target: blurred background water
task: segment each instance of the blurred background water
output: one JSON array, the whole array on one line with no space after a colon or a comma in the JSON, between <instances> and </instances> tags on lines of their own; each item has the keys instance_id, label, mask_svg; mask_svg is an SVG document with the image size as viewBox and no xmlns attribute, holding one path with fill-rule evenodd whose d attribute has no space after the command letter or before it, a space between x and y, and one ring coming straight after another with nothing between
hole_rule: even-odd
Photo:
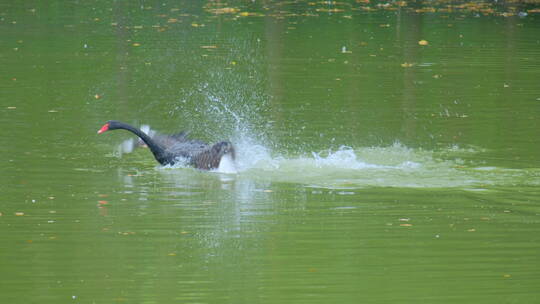
<instances>
[{"instance_id":1,"label":"blurred background water","mask_svg":"<svg viewBox=\"0 0 540 304\"><path fill-rule=\"evenodd\" d=\"M101 303L122 302L145 303L387 303L391 301L409 303L533 303L538 301L540 233L540 38L539 5L535 2L495 2L255 1L251 2L185 1L56 1L0 3L0 108L3 131L0 218L0 294L9 303ZM206 172L184 167L160 168L146 148L127 150L125 143L134 137L123 130L99 135L95 133L109 118L167 133L189 130L192 137L211 142L230 139L237 147L236 173Z\"/></svg>"}]
</instances>

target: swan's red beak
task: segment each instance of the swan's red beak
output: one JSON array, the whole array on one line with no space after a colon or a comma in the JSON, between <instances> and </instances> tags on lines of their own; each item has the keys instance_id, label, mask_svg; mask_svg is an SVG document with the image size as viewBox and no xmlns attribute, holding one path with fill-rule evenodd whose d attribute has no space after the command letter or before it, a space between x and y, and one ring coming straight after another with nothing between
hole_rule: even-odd
<instances>
[{"instance_id":1,"label":"swan's red beak","mask_svg":"<svg viewBox=\"0 0 540 304\"><path fill-rule=\"evenodd\" d=\"M100 134L109 130L109 123L107 123L101 127L102 128L98 130L97 133Z\"/></svg>"}]
</instances>

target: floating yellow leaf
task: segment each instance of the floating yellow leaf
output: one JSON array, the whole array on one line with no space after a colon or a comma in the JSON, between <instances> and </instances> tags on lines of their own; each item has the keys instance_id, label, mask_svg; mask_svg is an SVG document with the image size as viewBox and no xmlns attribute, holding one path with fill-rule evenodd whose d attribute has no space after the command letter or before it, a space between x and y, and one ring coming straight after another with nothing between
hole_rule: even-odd
<instances>
[{"instance_id":1,"label":"floating yellow leaf","mask_svg":"<svg viewBox=\"0 0 540 304\"><path fill-rule=\"evenodd\" d=\"M419 42L418 40L418 44L424 46L428 45L428 41L424 40L420 40Z\"/></svg>"},{"instance_id":2,"label":"floating yellow leaf","mask_svg":"<svg viewBox=\"0 0 540 304\"><path fill-rule=\"evenodd\" d=\"M140 43L133 43L132 45L135 47L137 47L141 45Z\"/></svg>"},{"instance_id":3,"label":"floating yellow leaf","mask_svg":"<svg viewBox=\"0 0 540 304\"><path fill-rule=\"evenodd\" d=\"M202 47L200 48L207 49L215 49L219 48L215 45L204 45L199 47Z\"/></svg>"},{"instance_id":4,"label":"floating yellow leaf","mask_svg":"<svg viewBox=\"0 0 540 304\"><path fill-rule=\"evenodd\" d=\"M24 216L24 212L15 212L15 215L18 216Z\"/></svg>"},{"instance_id":5,"label":"floating yellow leaf","mask_svg":"<svg viewBox=\"0 0 540 304\"><path fill-rule=\"evenodd\" d=\"M319 12L327 12L331 13L344 12L344 10L343 9L335 8L328 9L326 8L317 8L316 11Z\"/></svg>"},{"instance_id":6,"label":"floating yellow leaf","mask_svg":"<svg viewBox=\"0 0 540 304\"><path fill-rule=\"evenodd\" d=\"M406 63L402 63L401 66L401 67L408 68L413 66L414 65L413 63L409 63L405 62Z\"/></svg>"},{"instance_id":7,"label":"floating yellow leaf","mask_svg":"<svg viewBox=\"0 0 540 304\"><path fill-rule=\"evenodd\" d=\"M240 10L237 8L225 7L223 8L214 9L208 10L212 13L217 14L232 14L237 12Z\"/></svg>"}]
</instances>

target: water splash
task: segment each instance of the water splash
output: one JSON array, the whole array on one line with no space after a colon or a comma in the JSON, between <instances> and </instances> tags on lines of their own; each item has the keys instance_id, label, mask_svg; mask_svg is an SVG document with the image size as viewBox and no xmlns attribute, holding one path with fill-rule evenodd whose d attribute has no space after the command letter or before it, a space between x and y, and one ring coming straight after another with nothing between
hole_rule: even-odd
<instances>
[{"instance_id":1,"label":"water splash","mask_svg":"<svg viewBox=\"0 0 540 304\"><path fill-rule=\"evenodd\" d=\"M387 147L370 147L354 148L345 146L333 151L327 150L320 152L303 153L295 156L273 155L270 150L260 145L252 145L247 141L237 146L238 156L236 161L238 173L241 177L261 181L298 183L311 186L338 189L349 189L369 187L443 188L483 189L495 185L505 185L517 183L525 185L532 185L540 183L540 175L537 169L522 170L495 168L468 166L459 158L451 159L451 152L461 155L474 152L452 148L443 152L445 159L439 157L440 152L429 151L409 148L398 143Z\"/></svg>"}]
</instances>

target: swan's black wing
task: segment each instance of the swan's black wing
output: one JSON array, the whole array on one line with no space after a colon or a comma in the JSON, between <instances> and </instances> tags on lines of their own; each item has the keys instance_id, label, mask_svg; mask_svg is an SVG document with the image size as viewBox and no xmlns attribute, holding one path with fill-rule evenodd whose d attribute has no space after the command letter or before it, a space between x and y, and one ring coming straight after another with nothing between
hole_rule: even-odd
<instances>
[{"instance_id":1,"label":"swan's black wing","mask_svg":"<svg viewBox=\"0 0 540 304\"><path fill-rule=\"evenodd\" d=\"M165 149L170 149L179 144L185 143L190 144L196 144L207 145L203 142L198 140L192 140L188 138L189 132L183 131L178 133L172 134L164 134L158 133L152 130L146 133L157 143ZM144 142L140 139L137 145L144 146Z\"/></svg>"}]
</instances>

